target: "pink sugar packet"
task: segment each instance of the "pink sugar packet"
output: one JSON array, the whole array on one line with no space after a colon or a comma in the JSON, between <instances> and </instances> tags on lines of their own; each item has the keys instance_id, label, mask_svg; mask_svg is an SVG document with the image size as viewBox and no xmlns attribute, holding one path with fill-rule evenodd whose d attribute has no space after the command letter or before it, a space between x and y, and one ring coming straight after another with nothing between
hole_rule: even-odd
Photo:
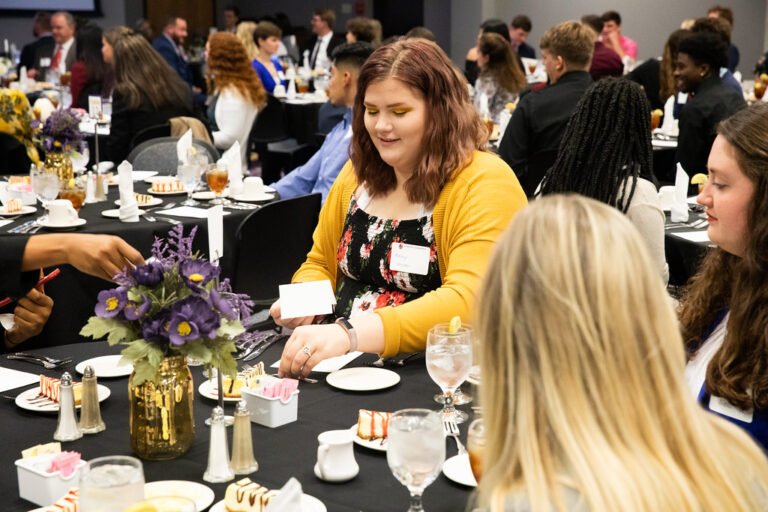
<instances>
[{"instance_id":1,"label":"pink sugar packet","mask_svg":"<svg viewBox=\"0 0 768 512\"><path fill-rule=\"evenodd\" d=\"M56 455L51 461L51 463L47 471L53 473L60 472L63 477L67 477L72 474L81 458L81 454L73 451L65 451Z\"/></svg>"},{"instance_id":2,"label":"pink sugar packet","mask_svg":"<svg viewBox=\"0 0 768 512\"><path fill-rule=\"evenodd\" d=\"M290 400L294 391L298 388L299 381L295 379L285 378L274 384L269 386L262 387L257 393L266 398L279 398L282 403L287 404Z\"/></svg>"}]
</instances>

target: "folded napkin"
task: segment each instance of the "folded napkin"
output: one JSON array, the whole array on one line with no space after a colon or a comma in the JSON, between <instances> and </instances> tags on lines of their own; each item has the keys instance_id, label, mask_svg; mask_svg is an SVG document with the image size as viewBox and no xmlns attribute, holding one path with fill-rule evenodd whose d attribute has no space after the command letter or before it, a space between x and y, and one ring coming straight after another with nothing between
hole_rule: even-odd
<instances>
[{"instance_id":1,"label":"folded napkin","mask_svg":"<svg viewBox=\"0 0 768 512\"><path fill-rule=\"evenodd\" d=\"M295 81L294 77L289 80L286 96L288 99L292 99L296 97L297 93Z\"/></svg>"},{"instance_id":2,"label":"folded napkin","mask_svg":"<svg viewBox=\"0 0 768 512\"><path fill-rule=\"evenodd\" d=\"M132 175L132 166L128 161L123 161L118 167L119 190L120 200L119 217L122 222L139 222L139 208L134 193L134 185Z\"/></svg>"},{"instance_id":3,"label":"folded napkin","mask_svg":"<svg viewBox=\"0 0 768 512\"><path fill-rule=\"evenodd\" d=\"M188 149L192 147L192 132L190 128L185 134L181 136L177 142L177 158L179 162L186 164L187 160Z\"/></svg>"},{"instance_id":4,"label":"folded napkin","mask_svg":"<svg viewBox=\"0 0 768 512\"><path fill-rule=\"evenodd\" d=\"M219 162L224 164L228 170L230 195L238 195L242 193L243 187L242 160L241 148L239 141L235 141L233 145L228 149L224 153L219 160Z\"/></svg>"},{"instance_id":5,"label":"folded napkin","mask_svg":"<svg viewBox=\"0 0 768 512\"><path fill-rule=\"evenodd\" d=\"M97 202L95 192L96 180L94 176L92 171L88 171L86 177L86 194L84 202L87 204L89 204Z\"/></svg>"},{"instance_id":6,"label":"folded napkin","mask_svg":"<svg viewBox=\"0 0 768 512\"><path fill-rule=\"evenodd\" d=\"M659 129L667 135L676 136L679 134L678 121L674 117L675 96L673 95L669 97L664 106L664 113L662 125Z\"/></svg>"},{"instance_id":7,"label":"folded napkin","mask_svg":"<svg viewBox=\"0 0 768 512\"><path fill-rule=\"evenodd\" d=\"M296 478L291 477L285 485L280 489L279 494L272 499L265 509L265 512L302 512L301 504L303 492L301 485Z\"/></svg>"},{"instance_id":8,"label":"folded napkin","mask_svg":"<svg viewBox=\"0 0 768 512\"><path fill-rule=\"evenodd\" d=\"M671 208L671 221L675 223L687 222L689 217L688 210L687 195L689 180L688 174L683 169L680 163L677 163L677 167L675 183L674 199Z\"/></svg>"}]
</instances>

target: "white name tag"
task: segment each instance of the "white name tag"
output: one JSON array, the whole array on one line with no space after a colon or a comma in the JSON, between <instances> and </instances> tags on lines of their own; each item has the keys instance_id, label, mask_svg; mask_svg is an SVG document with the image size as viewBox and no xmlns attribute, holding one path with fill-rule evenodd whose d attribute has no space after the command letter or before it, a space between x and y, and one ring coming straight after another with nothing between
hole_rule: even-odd
<instances>
[{"instance_id":1,"label":"white name tag","mask_svg":"<svg viewBox=\"0 0 768 512\"><path fill-rule=\"evenodd\" d=\"M45 68L50 67L51 63L51 59L49 58L41 58L40 61L40 67Z\"/></svg>"},{"instance_id":2,"label":"white name tag","mask_svg":"<svg viewBox=\"0 0 768 512\"><path fill-rule=\"evenodd\" d=\"M725 399L720 397L712 396L711 395L709 403L709 409L715 412L746 423L752 423L754 413L753 409L743 410L733 405Z\"/></svg>"},{"instance_id":3,"label":"white name tag","mask_svg":"<svg viewBox=\"0 0 768 512\"><path fill-rule=\"evenodd\" d=\"M88 104L89 116L95 119L100 118L102 113L102 98L99 96L88 96Z\"/></svg>"},{"instance_id":4,"label":"white name tag","mask_svg":"<svg viewBox=\"0 0 768 512\"><path fill-rule=\"evenodd\" d=\"M410 273L420 275L426 275L429 267L430 253L430 247L394 242L391 246L391 254L389 267L393 271Z\"/></svg>"},{"instance_id":5,"label":"white name tag","mask_svg":"<svg viewBox=\"0 0 768 512\"><path fill-rule=\"evenodd\" d=\"M686 103L688 98L688 94L687 93L679 92L677 96L677 103L681 104L681 105Z\"/></svg>"}]
</instances>

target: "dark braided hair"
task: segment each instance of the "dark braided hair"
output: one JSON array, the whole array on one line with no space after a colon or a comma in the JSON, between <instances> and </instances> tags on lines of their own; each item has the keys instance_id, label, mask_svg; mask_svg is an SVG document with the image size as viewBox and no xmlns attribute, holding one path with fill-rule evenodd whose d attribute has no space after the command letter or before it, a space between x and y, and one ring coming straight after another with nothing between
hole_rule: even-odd
<instances>
[{"instance_id":1,"label":"dark braided hair","mask_svg":"<svg viewBox=\"0 0 768 512\"><path fill-rule=\"evenodd\" d=\"M587 90L570 119L561 142L556 160L543 179L539 195L573 192L590 197L615 207L626 214L636 187L637 178L641 177L655 183L652 167L650 112L648 101L641 87L635 83L622 78L604 78L595 83ZM625 179L631 179L631 188L625 193Z\"/></svg>"}]
</instances>

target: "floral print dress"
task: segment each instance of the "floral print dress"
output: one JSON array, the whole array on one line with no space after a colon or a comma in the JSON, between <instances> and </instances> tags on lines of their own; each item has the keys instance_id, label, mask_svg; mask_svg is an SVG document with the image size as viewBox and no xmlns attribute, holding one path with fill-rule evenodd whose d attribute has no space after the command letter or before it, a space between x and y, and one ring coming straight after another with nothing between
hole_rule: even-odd
<instances>
[{"instance_id":1,"label":"floral print dress","mask_svg":"<svg viewBox=\"0 0 768 512\"><path fill-rule=\"evenodd\" d=\"M338 246L337 258L340 272L336 292L336 316L352 317L386 306L396 306L415 299L427 292L437 289L441 284L433 224L432 213L428 212L416 219L402 220L382 218L370 215L363 209L369 198L364 191L359 199L352 197L346 217L342 236ZM390 270L391 245L400 242L430 248L428 270L426 275Z\"/></svg>"}]
</instances>

